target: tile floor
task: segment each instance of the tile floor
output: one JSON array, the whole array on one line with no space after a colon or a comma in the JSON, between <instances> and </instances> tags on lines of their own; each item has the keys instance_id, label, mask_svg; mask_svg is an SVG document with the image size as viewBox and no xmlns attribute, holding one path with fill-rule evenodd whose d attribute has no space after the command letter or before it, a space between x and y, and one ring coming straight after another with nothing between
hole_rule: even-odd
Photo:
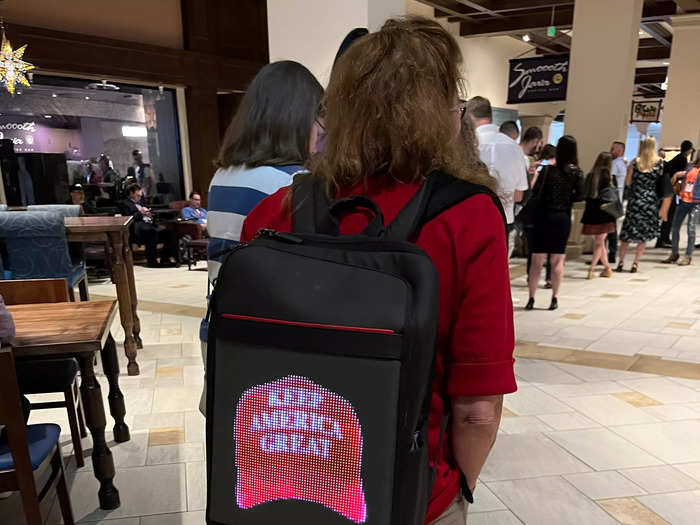
<instances>
[{"instance_id":1,"label":"tile floor","mask_svg":"<svg viewBox=\"0 0 700 525\"><path fill-rule=\"evenodd\" d=\"M661 267L656 263L666 254L651 251L636 275L618 273L611 279L584 280L586 269L584 263L569 263L559 311L521 311L527 297L524 276L513 279L519 357L516 362L519 392L506 396L502 428L475 493L476 503L470 507L469 524L650 524L697 525L700 514L700 332L700 272L695 268ZM142 374L136 377L120 376L133 440L111 446L117 468L115 483L121 493L122 507L108 513L97 509L97 484L89 465L76 471L72 458L67 463L74 511L80 523L115 525L204 525L205 473L204 420L197 409L203 379L197 328L205 307L206 272L199 271L136 268L144 346L138 357ZM32 422L54 421L68 429L62 409L33 412ZM92 283L91 292L95 298L114 296L113 285ZM548 291L540 290L537 306L548 305ZM69 457L72 450L68 434L63 436L64 453ZM117 321L112 328L117 341L124 337ZM55 508L50 523L61 523ZM4 521L0 502L0 522L14 525L14 521Z\"/></svg>"}]
</instances>

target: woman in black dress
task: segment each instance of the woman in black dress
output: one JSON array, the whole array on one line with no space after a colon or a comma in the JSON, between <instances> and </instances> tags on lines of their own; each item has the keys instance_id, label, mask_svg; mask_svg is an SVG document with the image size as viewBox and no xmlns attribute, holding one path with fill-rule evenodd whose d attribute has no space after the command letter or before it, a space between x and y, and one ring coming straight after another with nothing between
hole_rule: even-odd
<instances>
[{"instance_id":1,"label":"woman in black dress","mask_svg":"<svg viewBox=\"0 0 700 525\"><path fill-rule=\"evenodd\" d=\"M613 188L611 175L612 165L612 155L608 152L602 152L598 156L592 170L586 177L584 187L584 195L586 199L586 207L581 221L583 225L582 233L593 237L594 247L593 256L588 274L588 279L594 279L594 269L600 260L604 264L604 269L599 276L609 278L613 275L608 259L606 244L606 238L608 234L616 231L615 218L600 208L607 203L600 196L606 189Z\"/></svg>"},{"instance_id":2,"label":"woman in black dress","mask_svg":"<svg viewBox=\"0 0 700 525\"><path fill-rule=\"evenodd\" d=\"M566 135L558 140L556 155L556 166L546 166L539 175L533 189L533 198L537 199L537 208L534 219L534 228L532 234L532 265L530 271L528 284L530 297L525 309L532 310L534 306L535 296L542 268L548 253L551 254L552 274L552 298L549 310L558 308L558 293L563 279L566 244L571 230L571 210L573 203L583 199L583 174L578 166L577 145L576 141L572 136Z\"/></svg>"}]
</instances>

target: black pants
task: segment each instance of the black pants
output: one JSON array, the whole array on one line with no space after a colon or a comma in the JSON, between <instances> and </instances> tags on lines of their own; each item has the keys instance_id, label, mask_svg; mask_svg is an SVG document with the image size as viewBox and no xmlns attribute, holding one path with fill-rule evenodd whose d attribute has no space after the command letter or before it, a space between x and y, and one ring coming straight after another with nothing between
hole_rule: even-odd
<instances>
[{"instance_id":1,"label":"black pants","mask_svg":"<svg viewBox=\"0 0 700 525\"><path fill-rule=\"evenodd\" d=\"M146 222L137 222L134 226L133 232L134 238L134 242L145 245L147 261L149 265L154 265L158 263L157 244L162 242L163 246L161 253L161 262L168 262L170 257L177 259L177 239L174 231L163 227L158 227L152 223Z\"/></svg>"},{"instance_id":2,"label":"black pants","mask_svg":"<svg viewBox=\"0 0 700 525\"><path fill-rule=\"evenodd\" d=\"M671 244L671 232L672 228L673 220L677 206L675 195L671 198L671 203L668 212L668 220L662 222L660 236L657 244Z\"/></svg>"}]
</instances>

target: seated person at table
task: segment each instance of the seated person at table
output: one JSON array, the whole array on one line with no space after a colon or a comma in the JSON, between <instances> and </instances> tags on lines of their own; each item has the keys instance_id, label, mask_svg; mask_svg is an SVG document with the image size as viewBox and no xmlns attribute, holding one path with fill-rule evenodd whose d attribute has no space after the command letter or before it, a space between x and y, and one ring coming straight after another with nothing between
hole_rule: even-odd
<instances>
[{"instance_id":1,"label":"seated person at table","mask_svg":"<svg viewBox=\"0 0 700 525\"><path fill-rule=\"evenodd\" d=\"M196 192L191 192L189 196L189 205L185 207L181 210L181 214L182 218L192 220L192 222L196 222L206 228L207 220L207 210L201 207L201 195Z\"/></svg>"},{"instance_id":2,"label":"seated person at table","mask_svg":"<svg viewBox=\"0 0 700 525\"><path fill-rule=\"evenodd\" d=\"M177 251L177 242L175 232L172 230L156 226L153 221L151 210L140 203L144 193L139 184L132 184L127 189L127 198L117 203L121 215L134 217L131 227L131 242L144 245L146 249L147 262L149 267L166 266L172 266L171 257L176 259ZM157 258L157 245L160 241L163 245L159 264Z\"/></svg>"},{"instance_id":3,"label":"seated person at table","mask_svg":"<svg viewBox=\"0 0 700 525\"><path fill-rule=\"evenodd\" d=\"M70 199L66 200L66 204L73 205L79 205L81 208L81 215L89 215L98 213L95 207L92 203L86 201L84 189L81 184L73 184L70 188Z\"/></svg>"}]
</instances>

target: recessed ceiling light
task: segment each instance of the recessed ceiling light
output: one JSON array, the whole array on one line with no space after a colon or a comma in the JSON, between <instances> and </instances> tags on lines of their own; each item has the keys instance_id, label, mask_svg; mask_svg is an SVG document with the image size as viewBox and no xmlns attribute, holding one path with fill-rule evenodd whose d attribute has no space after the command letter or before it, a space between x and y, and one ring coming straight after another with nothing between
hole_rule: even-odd
<instances>
[{"instance_id":1,"label":"recessed ceiling light","mask_svg":"<svg viewBox=\"0 0 700 525\"><path fill-rule=\"evenodd\" d=\"M45 117L43 118L47 119L51 119L52 117L52 115L47 115L49 114L43 116Z\"/></svg>"},{"instance_id":2,"label":"recessed ceiling light","mask_svg":"<svg viewBox=\"0 0 700 525\"><path fill-rule=\"evenodd\" d=\"M52 98L56 98L58 95L56 93L52 93Z\"/></svg>"},{"instance_id":3,"label":"recessed ceiling light","mask_svg":"<svg viewBox=\"0 0 700 525\"><path fill-rule=\"evenodd\" d=\"M527 34L526 34L522 36L522 40L525 42L529 42L531 39L529 35Z\"/></svg>"},{"instance_id":4,"label":"recessed ceiling light","mask_svg":"<svg viewBox=\"0 0 700 525\"><path fill-rule=\"evenodd\" d=\"M90 100L90 97L88 96L83 97L86 99L84 100Z\"/></svg>"}]
</instances>

